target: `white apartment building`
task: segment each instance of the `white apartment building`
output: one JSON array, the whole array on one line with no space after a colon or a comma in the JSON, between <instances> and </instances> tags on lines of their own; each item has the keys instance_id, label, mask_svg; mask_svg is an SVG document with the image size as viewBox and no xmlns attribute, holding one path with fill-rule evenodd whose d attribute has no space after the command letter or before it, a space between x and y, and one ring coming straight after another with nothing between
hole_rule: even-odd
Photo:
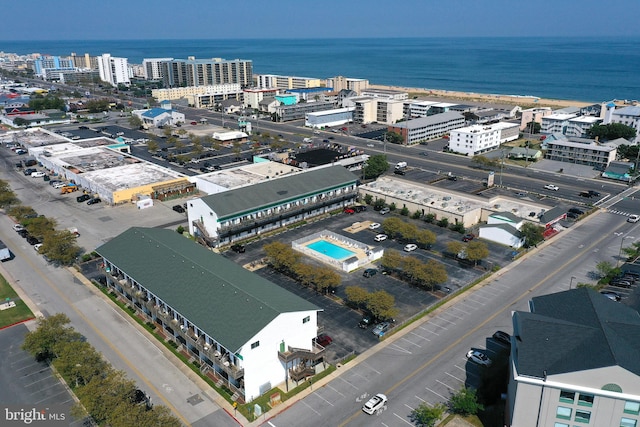
<instances>
[{"instance_id":1,"label":"white apartment building","mask_svg":"<svg viewBox=\"0 0 640 427\"><path fill-rule=\"evenodd\" d=\"M127 58L123 58L113 57L109 54L104 54L97 57L98 61L98 68L101 80L107 82L113 86L120 84L130 85L128 61Z\"/></svg>"},{"instance_id":2,"label":"white apartment building","mask_svg":"<svg viewBox=\"0 0 640 427\"><path fill-rule=\"evenodd\" d=\"M378 98L392 100L398 100L400 101L408 99L408 92L380 89L368 88L362 91L361 96L366 96L374 98Z\"/></svg>"},{"instance_id":3,"label":"white apartment building","mask_svg":"<svg viewBox=\"0 0 640 427\"><path fill-rule=\"evenodd\" d=\"M317 78L304 77L288 76L265 74L254 74L254 79L258 88L276 88L285 90L290 89L299 89L321 87L322 85L322 80Z\"/></svg>"},{"instance_id":4,"label":"white apartment building","mask_svg":"<svg viewBox=\"0 0 640 427\"><path fill-rule=\"evenodd\" d=\"M414 119L388 126L388 130L399 134L403 136L403 145L411 145L441 137L455 129L462 127L465 121L464 116L456 112L447 112L426 117Z\"/></svg>"},{"instance_id":5,"label":"white apartment building","mask_svg":"<svg viewBox=\"0 0 640 427\"><path fill-rule=\"evenodd\" d=\"M173 60L173 58L144 58L142 64L144 71L144 78L148 80L162 80L162 68L160 64L164 62Z\"/></svg>"},{"instance_id":6,"label":"white apartment building","mask_svg":"<svg viewBox=\"0 0 640 427\"><path fill-rule=\"evenodd\" d=\"M498 148L502 143L518 139L519 133L518 125L509 123L498 123L489 125L474 125L453 130L450 132L449 145L449 149L452 151L472 156ZM503 138L503 132L506 134Z\"/></svg>"},{"instance_id":7,"label":"white apartment building","mask_svg":"<svg viewBox=\"0 0 640 427\"><path fill-rule=\"evenodd\" d=\"M267 89L252 88L248 88L243 90L243 100L245 108L260 109L259 105L262 100L266 97L274 97L279 93L279 89L275 88Z\"/></svg>"},{"instance_id":8,"label":"white apartment building","mask_svg":"<svg viewBox=\"0 0 640 427\"><path fill-rule=\"evenodd\" d=\"M403 119L403 105L402 101L396 100L376 99L376 120L378 123L391 124Z\"/></svg>"},{"instance_id":9,"label":"white apartment building","mask_svg":"<svg viewBox=\"0 0 640 427\"><path fill-rule=\"evenodd\" d=\"M199 95L221 95L222 99L228 99L223 96L226 95L232 94L234 95L243 93L240 83L229 83L224 84L201 86L178 87L170 88L156 89L152 90L152 96L159 101L168 100L187 99L190 105L194 105L195 97ZM232 99L236 99L235 95Z\"/></svg>"},{"instance_id":10,"label":"white apartment building","mask_svg":"<svg viewBox=\"0 0 640 427\"><path fill-rule=\"evenodd\" d=\"M640 142L640 106L629 106L613 110L610 114L610 121L605 123L617 123L624 124L633 128L636 129L636 138L632 141L636 143Z\"/></svg>"},{"instance_id":11,"label":"white apartment building","mask_svg":"<svg viewBox=\"0 0 640 427\"><path fill-rule=\"evenodd\" d=\"M529 311L515 311L512 316L514 333L511 342L510 370L505 419L506 425L514 427L564 427L583 426L606 427L637 427L640 423L640 345L636 338L640 332L640 316L636 310L608 298L589 288L585 287L533 298L529 303Z\"/></svg>"},{"instance_id":12,"label":"white apartment building","mask_svg":"<svg viewBox=\"0 0 640 427\"><path fill-rule=\"evenodd\" d=\"M355 97L351 97L344 99L342 103L343 107L354 109L353 118L354 123L371 123L376 121L377 113L377 105L374 98L366 96L359 96Z\"/></svg>"},{"instance_id":13,"label":"white apartment building","mask_svg":"<svg viewBox=\"0 0 640 427\"><path fill-rule=\"evenodd\" d=\"M566 126L565 135L573 137L583 138L588 137L588 132L590 128L594 125L603 122L599 117L591 116L580 116L573 119L568 120Z\"/></svg>"},{"instance_id":14,"label":"white apartment building","mask_svg":"<svg viewBox=\"0 0 640 427\"><path fill-rule=\"evenodd\" d=\"M326 86L331 88L335 91L338 92L342 90L351 90L355 92L359 95L365 90L369 87L369 81L365 79L359 79L351 78L340 76L335 76L337 77L327 79Z\"/></svg>"},{"instance_id":15,"label":"white apartment building","mask_svg":"<svg viewBox=\"0 0 640 427\"><path fill-rule=\"evenodd\" d=\"M434 101L414 100L404 100L404 112L405 116L412 118L427 117L432 106L439 103Z\"/></svg>"},{"instance_id":16,"label":"white apartment building","mask_svg":"<svg viewBox=\"0 0 640 427\"><path fill-rule=\"evenodd\" d=\"M521 116L520 130L526 130L527 126L529 126L532 121L536 123L542 123L543 117L553 114L553 110L549 107L543 107L541 108L534 108L523 110L522 109Z\"/></svg>"},{"instance_id":17,"label":"white apartment building","mask_svg":"<svg viewBox=\"0 0 640 427\"><path fill-rule=\"evenodd\" d=\"M543 117L541 123L541 133L549 134L554 133L565 133L568 121L577 117L578 117L578 114L568 113L555 113Z\"/></svg>"}]
</instances>

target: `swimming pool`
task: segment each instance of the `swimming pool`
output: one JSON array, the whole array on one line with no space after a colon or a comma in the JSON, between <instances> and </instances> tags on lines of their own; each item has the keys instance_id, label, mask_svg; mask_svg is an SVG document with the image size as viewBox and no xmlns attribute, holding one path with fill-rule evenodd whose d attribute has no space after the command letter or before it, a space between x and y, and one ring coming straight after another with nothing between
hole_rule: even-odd
<instances>
[{"instance_id":1,"label":"swimming pool","mask_svg":"<svg viewBox=\"0 0 640 427\"><path fill-rule=\"evenodd\" d=\"M355 252L350 251L332 243L324 240L319 240L315 242L305 246L321 254L332 258L337 260L341 260L355 255Z\"/></svg>"}]
</instances>

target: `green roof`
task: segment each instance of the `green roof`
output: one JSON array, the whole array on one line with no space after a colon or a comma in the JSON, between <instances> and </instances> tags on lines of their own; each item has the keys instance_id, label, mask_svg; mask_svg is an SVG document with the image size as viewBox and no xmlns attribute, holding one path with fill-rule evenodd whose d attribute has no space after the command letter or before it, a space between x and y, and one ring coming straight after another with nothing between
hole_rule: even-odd
<instances>
[{"instance_id":1,"label":"green roof","mask_svg":"<svg viewBox=\"0 0 640 427\"><path fill-rule=\"evenodd\" d=\"M640 316L636 310L614 301L589 288L584 287L571 290L533 298L531 302L531 312L515 312L514 317L514 329L516 337L517 355L515 362L519 374L541 378L546 374L550 375L583 371L605 367L618 366L640 376Z\"/></svg>"},{"instance_id":2,"label":"green roof","mask_svg":"<svg viewBox=\"0 0 640 427\"><path fill-rule=\"evenodd\" d=\"M325 191L357 183L357 177L342 166L330 166L312 169L298 174L290 175L253 185L205 196L201 199L215 211L220 219L237 216L246 213L266 208L270 206L277 206L288 201L298 199Z\"/></svg>"},{"instance_id":3,"label":"green roof","mask_svg":"<svg viewBox=\"0 0 640 427\"><path fill-rule=\"evenodd\" d=\"M281 313L316 310L320 308L269 281L171 230L163 229L133 227L96 249L98 253L230 351L236 352Z\"/></svg>"}]
</instances>

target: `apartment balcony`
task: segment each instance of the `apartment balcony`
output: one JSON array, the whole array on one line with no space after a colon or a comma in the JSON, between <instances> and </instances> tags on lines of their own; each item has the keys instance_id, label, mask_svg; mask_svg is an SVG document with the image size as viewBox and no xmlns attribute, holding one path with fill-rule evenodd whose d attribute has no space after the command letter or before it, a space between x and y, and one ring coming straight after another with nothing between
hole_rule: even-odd
<instances>
[{"instance_id":1,"label":"apartment balcony","mask_svg":"<svg viewBox=\"0 0 640 427\"><path fill-rule=\"evenodd\" d=\"M356 195L355 191L349 193L344 193L338 196L326 197L318 200L317 202L300 205L287 209L282 209L278 212L274 212L268 215L263 215L257 218L245 220L238 224L234 224L221 227L219 231L220 239L229 235L238 234L268 225L300 215L338 203L353 199Z\"/></svg>"},{"instance_id":2,"label":"apartment balcony","mask_svg":"<svg viewBox=\"0 0 640 427\"><path fill-rule=\"evenodd\" d=\"M315 369L312 367L297 367L289 369L289 377L296 382L315 375Z\"/></svg>"},{"instance_id":3,"label":"apartment balcony","mask_svg":"<svg viewBox=\"0 0 640 427\"><path fill-rule=\"evenodd\" d=\"M297 348L288 346L287 351L283 352L278 351L278 357L281 362L285 363L289 363L296 360L308 360L315 361L320 359L324 356L326 351L324 347L320 345L315 342L313 342L311 350Z\"/></svg>"}]
</instances>

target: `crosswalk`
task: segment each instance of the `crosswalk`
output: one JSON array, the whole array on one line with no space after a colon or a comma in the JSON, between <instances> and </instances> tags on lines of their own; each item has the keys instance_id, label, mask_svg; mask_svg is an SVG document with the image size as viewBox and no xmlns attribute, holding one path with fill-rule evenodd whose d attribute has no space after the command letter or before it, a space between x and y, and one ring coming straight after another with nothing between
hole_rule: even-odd
<instances>
[{"instance_id":1,"label":"crosswalk","mask_svg":"<svg viewBox=\"0 0 640 427\"><path fill-rule=\"evenodd\" d=\"M614 209L608 209L607 212L612 214L624 216L628 216L627 217L631 215L631 213Z\"/></svg>"}]
</instances>

